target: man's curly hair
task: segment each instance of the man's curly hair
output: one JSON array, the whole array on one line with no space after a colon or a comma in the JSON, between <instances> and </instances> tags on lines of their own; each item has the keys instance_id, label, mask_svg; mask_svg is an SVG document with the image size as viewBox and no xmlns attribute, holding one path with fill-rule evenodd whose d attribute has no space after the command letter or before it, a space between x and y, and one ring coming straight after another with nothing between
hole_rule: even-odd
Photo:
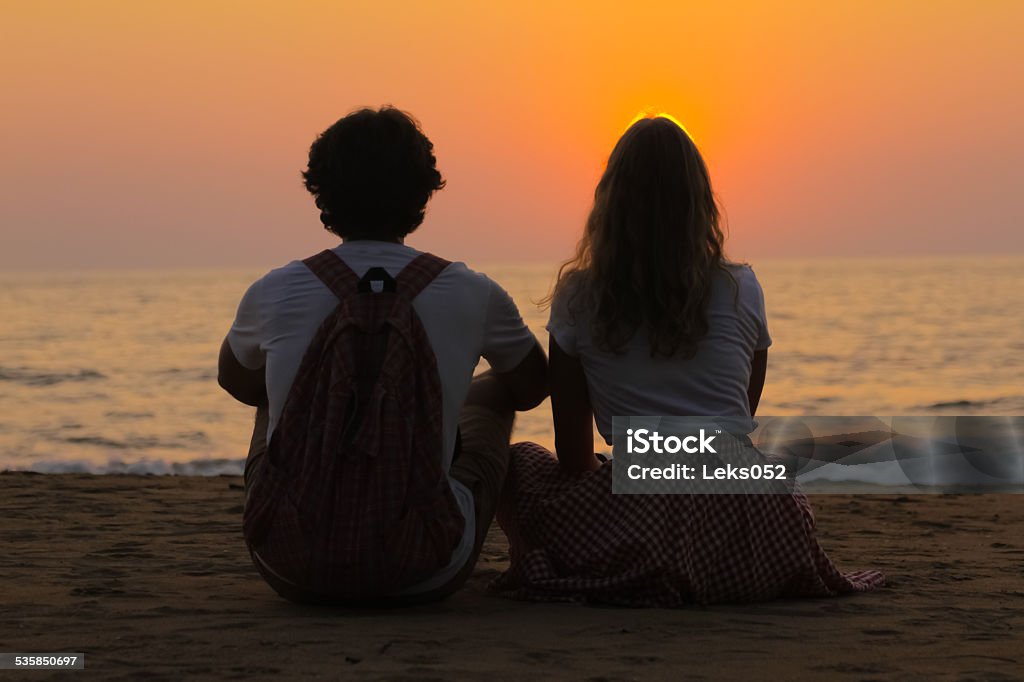
<instances>
[{"instance_id":1,"label":"man's curly hair","mask_svg":"<svg viewBox=\"0 0 1024 682\"><path fill-rule=\"evenodd\" d=\"M373 239L387 241L404 238L423 222L427 202L435 191L444 187L445 183L437 169L432 143L422 132L417 121L409 114L389 105L378 110L363 108L343 117L321 134L311 145L307 170L303 172L305 187L313 196L325 229L345 239Z\"/></svg>"}]
</instances>

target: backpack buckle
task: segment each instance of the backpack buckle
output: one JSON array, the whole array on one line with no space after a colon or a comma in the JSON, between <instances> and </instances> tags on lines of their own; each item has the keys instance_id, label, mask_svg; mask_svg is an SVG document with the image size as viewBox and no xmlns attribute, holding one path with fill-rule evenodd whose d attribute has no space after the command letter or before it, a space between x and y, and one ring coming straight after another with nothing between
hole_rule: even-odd
<instances>
[{"instance_id":1,"label":"backpack buckle","mask_svg":"<svg viewBox=\"0 0 1024 682\"><path fill-rule=\"evenodd\" d=\"M397 281L383 267L373 267L368 270L359 281L357 288L358 293L395 293L397 288Z\"/></svg>"}]
</instances>

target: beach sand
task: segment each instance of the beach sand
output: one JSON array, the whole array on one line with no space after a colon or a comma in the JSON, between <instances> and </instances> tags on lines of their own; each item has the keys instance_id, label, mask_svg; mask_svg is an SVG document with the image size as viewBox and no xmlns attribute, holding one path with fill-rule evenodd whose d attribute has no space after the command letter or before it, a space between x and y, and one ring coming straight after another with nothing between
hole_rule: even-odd
<instances>
[{"instance_id":1,"label":"beach sand","mask_svg":"<svg viewBox=\"0 0 1024 682\"><path fill-rule=\"evenodd\" d=\"M90 678L135 680L305 678L373 680L526 679L648 680L671 679L1005 680L1024 676L1024 495L813 496L821 542L841 568L878 568L886 572L890 586L872 593L840 598L673 610L640 610L516 602L486 594L486 586L507 563L507 548L500 530L493 528L476 573L466 589L442 604L397 611L355 611L290 605L273 594L253 570L241 537L242 489L238 478L0 474L1 650L9 652L85 652ZM77 679L78 672L0 673L0 679Z\"/></svg>"}]
</instances>

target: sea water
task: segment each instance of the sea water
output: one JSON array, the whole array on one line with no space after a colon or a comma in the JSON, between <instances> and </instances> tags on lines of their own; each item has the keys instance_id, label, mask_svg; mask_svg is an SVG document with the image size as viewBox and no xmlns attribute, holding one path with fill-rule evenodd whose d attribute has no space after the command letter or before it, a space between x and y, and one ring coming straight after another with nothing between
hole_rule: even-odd
<instances>
[{"instance_id":1,"label":"sea water","mask_svg":"<svg viewBox=\"0 0 1024 682\"><path fill-rule=\"evenodd\" d=\"M65 471L199 474L240 473L252 426L252 409L234 401L216 385L217 353L243 291L263 271L249 270L26 272L0 274L0 468L52 472ZM933 259L768 260L752 263L764 289L773 344L759 414L774 415L1024 415L1024 256L992 256ZM546 345L546 312L537 305L552 283L555 265L477 265L511 292L529 326ZM533 440L550 447L554 439L548 402L518 419L515 438Z\"/></svg>"}]
</instances>

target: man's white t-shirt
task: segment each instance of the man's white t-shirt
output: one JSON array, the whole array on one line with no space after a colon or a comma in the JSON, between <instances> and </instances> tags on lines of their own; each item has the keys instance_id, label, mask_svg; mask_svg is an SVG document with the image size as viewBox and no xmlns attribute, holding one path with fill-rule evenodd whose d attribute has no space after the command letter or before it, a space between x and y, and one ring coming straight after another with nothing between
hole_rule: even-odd
<instances>
[{"instance_id":1,"label":"man's white t-shirt","mask_svg":"<svg viewBox=\"0 0 1024 682\"><path fill-rule=\"evenodd\" d=\"M446 472L450 467L455 447L459 413L467 395L475 367L482 356L497 373L514 369L526 356L537 341L523 321L513 300L501 287L484 275L473 271L463 263L452 263L422 291L413 302L436 356L443 397L444 448L441 461ZM280 417L283 406L306 349L323 319L339 304L335 295L299 260L271 271L251 285L242 299L227 339L239 363L252 370L265 366L269 410L268 443ZM421 252L401 244L366 240L346 242L333 249L360 278L372 267L381 267L394 277ZM426 581L402 592L422 592L441 586L460 571L471 554L475 535L475 504L470 490L450 477L451 487L466 521L464 536L453 552L450 564Z\"/></svg>"},{"instance_id":2,"label":"man's white t-shirt","mask_svg":"<svg viewBox=\"0 0 1024 682\"><path fill-rule=\"evenodd\" d=\"M618 416L750 416L747 391L750 379L752 352L769 348L772 342L767 326L763 292L750 266L730 264L728 270L715 272L707 313L709 328L694 357L687 360L675 358L651 358L647 334L642 329L636 333L620 354L599 350L594 344L586 311L579 311L576 316L569 308L570 291L562 291L553 301L547 329L563 351L581 361L586 377L597 429L610 445L612 441L612 417ZM728 280L730 273L736 282L736 289Z\"/></svg>"}]
</instances>

